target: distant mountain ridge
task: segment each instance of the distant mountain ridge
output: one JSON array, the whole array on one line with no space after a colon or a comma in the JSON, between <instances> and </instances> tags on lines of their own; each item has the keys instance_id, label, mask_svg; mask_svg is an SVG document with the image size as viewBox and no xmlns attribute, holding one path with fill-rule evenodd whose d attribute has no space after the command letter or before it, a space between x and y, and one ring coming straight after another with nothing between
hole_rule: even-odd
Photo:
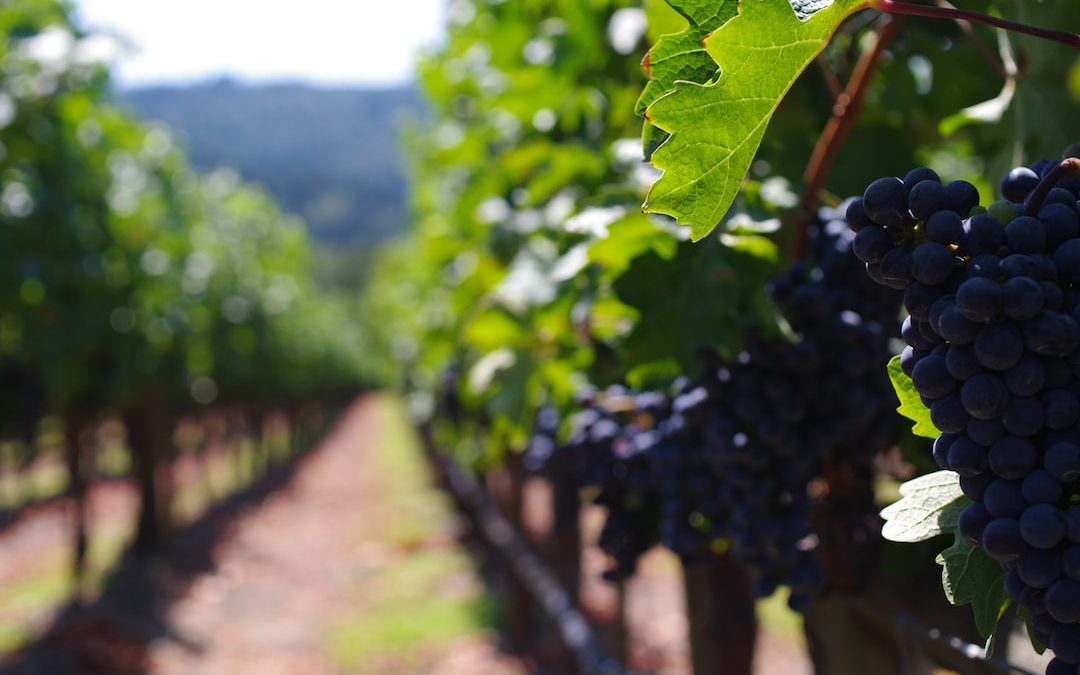
<instances>
[{"instance_id":1,"label":"distant mountain ridge","mask_svg":"<svg viewBox=\"0 0 1080 675\"><path fill-rule=\"evenodd\" d=\"M172 128L195 166L204 170L229 165L245 179L263 184L287 210L306 219L316 240L333 244L372 244L402 230L407 212L407 184L399 143L401 127L406 120L424 118L420 97L413 88L320 88L300 83L252 85L225 79L183 86L167 85L137 88L120 93L144 119L162 121Z\"/></svg>"}]
</instances>

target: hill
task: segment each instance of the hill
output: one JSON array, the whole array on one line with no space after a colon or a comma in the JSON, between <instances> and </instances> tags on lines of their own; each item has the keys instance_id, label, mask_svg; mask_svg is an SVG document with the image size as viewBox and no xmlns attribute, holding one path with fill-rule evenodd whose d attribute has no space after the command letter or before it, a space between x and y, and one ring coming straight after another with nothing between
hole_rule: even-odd
<instances>
[{"instance_id":1,"label":"hill","mask_svg":"<svg viewBox=\"0 0 1080 675\"><path fill-rule=\"evenodd\" d=\"M121 94L143 118L167 123L187 149L193 165L202 169L231 166L244 178L263 184L287 210L305 218L316 241L336 245L361 245L374 243L399 231L405 221L407 184L398 143L402 123L424 116L420 98L412 88L364 89L324 89L297 83L258 85L240 84L227 79L185 86L158 86L128 90Z\"/></svg>"}]
</instances>

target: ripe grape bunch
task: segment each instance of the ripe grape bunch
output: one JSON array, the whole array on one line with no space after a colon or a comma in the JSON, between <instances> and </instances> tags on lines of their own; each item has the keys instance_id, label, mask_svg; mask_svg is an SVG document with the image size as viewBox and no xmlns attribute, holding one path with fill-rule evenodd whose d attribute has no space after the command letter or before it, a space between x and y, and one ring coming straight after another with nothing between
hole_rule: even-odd
<instances>
[{"instance_id":1,"label":"ripe grape bunch","mask_svg":"<svg viewBox=\"0 0 1080 675\"><path fill-rule=\"evenodd\" d=\"M1009 171L1000 184L1003 199L981 209L977 189L962 180L944 184L931 169L916 168L905 176L876 179L847 210L847 223L855 231L854 250L873 280L903 291L908 314L901 331L908 345L901 356L901 366L913 382L940 433L933 446L933 458L943 468L958 473L961 489L971 501L959 517L959 534L1005 566L1007 595L1025 611L1033 637L1056 652L1047 674L1080 673L1080 275L1080 180L1074 145L1061 162L1045 160Z\"/></svg>"},{"instance_id":2,"label":"ripe grape bunch","mask_svg":"<svg viewBox=\"0 0 1080 675\"><path fill-rule=\"evenodd\" d=\"M841 465L866 488L866 510L836 503L833 516L846 520L834 529L855 540L872 541L856 533L878 528L870 488L873 456L888 444L895 399L885 374L876 366L886 355L900 306L900 293L871 283L850 253L852 237L839 212L824 209L819 222L808 234L808 262L795 264L772 282L769 291L796 337L747 335L745 350L728 364L710 355L699 379L677 381L669 392L636 392L617 386L581 398L583 409L570 420L571 438L565 446L555 443L557 422L546 412L539 415L528 455L530 465L555 479L598 491L596 501L609 511L600 544L615 560L609 579L632 575L638 557L658 541L687 561L711 555L716 539L726 539L733 557L752 571L755 594L766 597L782 584L791 587L790 605L803 610L822 580L817 543L834 544L831 534L817 531L812 522L815 503L807 488L831 466Z\"/></svg>"},{"instance_id":3,"label":"ripe grape bunch","mask_svg":"<svg viewBox=\"0 0 1080 675\"><path fill-rule=\"evenodd\" d=\"M625 578L634 574L639 557L657 543L660 500L655 469L648 451L655 436L653 419L646 416L653 412L657 420L669 411L667 397L657 393L639 394L621 386L613 386L600 391L590 389L581 393L576 403L582 408L569 419L570 437L565 445L558 442L559 420L557 411L547 408L539 411L525 456L526 468L532 472L545 474L552 482L575 490L592 489L596 494L594 501L607 509L607 515L598 545L611 557L613 564L604 574L610 581Z\"/></svg>"},{"instance_id":4,"label":"ripe grape bunch","mask_svg":"<svg viewBox=\"0 0 1080 675\"><path fill-rule=\"evenodd\" d=\"M794 339L748 335L745 352L718 370L706 430L706 454L721 484L721 509L706 514L722 523L734 557L753 571L756 595L767 596L781 583L790 587L789 605L803 611L823 580L821 558L846 557L847 570L829 577L859 577L851 568L869 559L855 542L874 540L858 535L876 527L870 489L874 456L888 445L895 398L886 377L874 364L888 357L888 343L899 309L899 294L870 284L850 254L852 237L838 214L824 210L817 227L808 233L809 263L796 263L771 283L769 291L794 334ZM812 497L809 487L816 480L836 473L856 477L859 495ZM815 512L825 509L829 527L817 527ZM843 550L839 557L828 553Z\"/></svg>"}]
</instances>

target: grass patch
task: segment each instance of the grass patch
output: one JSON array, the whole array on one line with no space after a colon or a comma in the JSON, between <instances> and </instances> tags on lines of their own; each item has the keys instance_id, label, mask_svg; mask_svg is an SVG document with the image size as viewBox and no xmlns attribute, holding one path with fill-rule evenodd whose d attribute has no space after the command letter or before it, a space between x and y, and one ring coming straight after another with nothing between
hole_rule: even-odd
<instances>
[{"instance_id":1,"label":"grass patch","mask_svg":"<svg viewBox=\"0 0 1080 675\"><path fill-rule=\"evenodd\" d=\"M373 445L374 455L373 460L380 477L379 486L380 510L385 510L388 516L380 521L386 524L378 533L378 540L402 548L411 549L445 531L452 512L451 500L432 486L430 469L421 451L419 442L400 402L387 397L376 401L381 422L378 442Z\"/></svg>"},{"instance_id":2,"label":"grass patch","mask_svg":"<svg viewBox=\"0 0 1080 675\"><path fill-rule=\"evenodd\" d=\"M779 637L796 645L805 646L805 636L803 628L803 619L801 615L791 610L787 603L788 592L786 588L779 590L769 597L758 601L756 605L758 619L763 630Z\"/></svg>"},{"instance_id":3,"label":"grass patch","mask_svg":"<svg viewBox=\"0 0 1080 675\"><path fill-rule=\"evenodd\" d=\"M13 652L21 647L31 639L32 635L30 630L24 626L16 625L0 624L0 655L7 654Z\"/></svg>"},{"instance_id":4,"label":"grass patch","mask_svg":"<svg viewBox=\"0 0 1080 675\"><path fill-rule=\"evenodd\" d=\"M383 672L383 667L389 662L409 667L420 666L429 650L493 625L498 615L497 601L485 595L464 600L448 597L434 597L422 601L399 603L378 609L370 614L342 624L332 633L330 650L335 663L351 672L364 673Z\"/></svg>"},{"instance_id":5,"label":"grass patch","mask_svg":"<svg viewBox=\"0 0 1080 675\"><path fill-rule=\"evenodd\" d=\"M66 566L57 563L61 561L51 561L48 567L30 576L19 579L0 590L0 613L38 611L51 608L63 602L71 593L72 587L69 571Z\"/></svg>"}]
</instances>

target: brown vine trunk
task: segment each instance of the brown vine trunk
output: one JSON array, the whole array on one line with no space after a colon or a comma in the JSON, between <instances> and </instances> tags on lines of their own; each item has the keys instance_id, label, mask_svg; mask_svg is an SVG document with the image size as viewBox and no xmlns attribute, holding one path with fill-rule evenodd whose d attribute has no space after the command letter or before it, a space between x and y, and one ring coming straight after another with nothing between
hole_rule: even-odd
<instances>
[{"instance_id":1,"label":"brown vine trunk","mask_svg":"<svg viewBox=\"0 0 1080 675\"><path fill-rule=\"evenodd\" d=\"M691 658L694 675L751 675L757 630L755 603L746 571L725 554L702 560L684 561L683 566L687 613L689 623Z\"/></svg>"},{"instance_id":2,"label":"brown vine trunk","mask_svg":"<svg viewBox=\"0 0 1080 675\"><path fill-rule=\"evenodd\" d=\"M73 544L72 577L76 588L80 588L85 571L85 563L88 544L86 505L87 481L85 466L85 452L88 445L86 436L86 432L92 429L92 422L82 410L68 411L65 416L66 438L65 461L68 481L67 492L72 502L73 516Z\"/></svg>"},{"instance_id":3,"label":"brown vine trunk","mask_svg":"<svg viewBox=\"0 0 1080 675\"><path fill-rule=\"evenodd\" d=\"M580 604L581 554L582 556L580 521L581 500L576 486L563 481L556 481L552 486L554 559L556 574L575 607Z\"/></svg>"},{"instance_id":4,"label":"brown vine trunk","mask_svg":"<svg viewBox=\"0 0 1080 675\"><path fill-rule=\"evenodd\" d=\"M146 394L142 400L125 413L124 418L134 465L135 477L140 489L140 504L135 539L132 546L133 552L138 555L146 555L158 551L164 542L169 528L169 500L171 488L171 477L167 475L171 441L171 428L169 416L159 396L154 394Z\"/></svg>"},{"instance_id":5,"label":"brown vine trunk","mask_svg":"<svg viewBox=\"0 0 1080 675\"><path fill-rule=\"evenodd\" d=\"M532 646L533 624L533 612L532 601L528 589L512 571L508 578L509 647L514 652L523 654L528 653ZM523 500L525 476L524 468L520 454L508 451L504 460L505 475L497 497L504 515L519 532L523 532Z\"/></svg>"}]
</instances>

